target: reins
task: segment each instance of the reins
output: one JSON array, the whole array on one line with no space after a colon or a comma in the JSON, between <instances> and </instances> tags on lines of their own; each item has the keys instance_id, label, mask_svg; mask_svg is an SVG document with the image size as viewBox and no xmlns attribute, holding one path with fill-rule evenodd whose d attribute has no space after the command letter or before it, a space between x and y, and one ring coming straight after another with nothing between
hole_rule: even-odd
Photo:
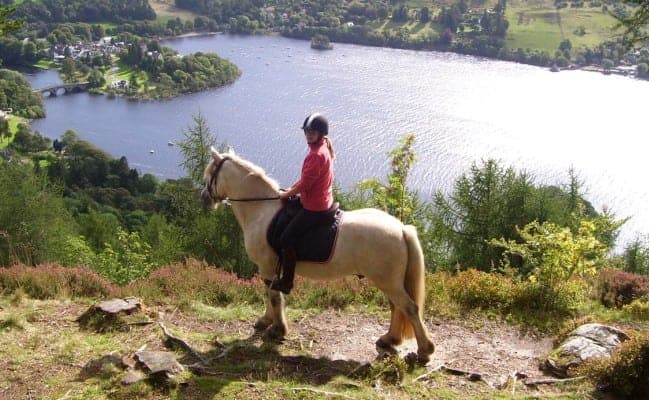
<instances>
[{"instance_id":1,"label":"reins","mask_svg":"<svg viewBox=\"0 0 649 400\"><path fill-rule=\"evenodd\" d=\"M226 197L224 198L220 198L216 195L216 200L222 201L235 202L247 202L262 201L277 200L281 198L278 196L266 197L244 198L238 199L234 199ZM216 168L216 169L208 185L208 190L210 194L214 188L215 190L219 173L226 160L230 160L229 156L224 156L220 161Z\"/></svg>"}]
</instances>

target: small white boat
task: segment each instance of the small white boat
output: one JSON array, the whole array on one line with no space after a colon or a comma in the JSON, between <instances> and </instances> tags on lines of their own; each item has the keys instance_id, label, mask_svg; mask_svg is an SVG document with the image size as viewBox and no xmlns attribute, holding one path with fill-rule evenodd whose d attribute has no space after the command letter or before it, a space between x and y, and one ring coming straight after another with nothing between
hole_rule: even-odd
<instances>
[{"instance_id":1,"label":"small white boat","mask_svg":"<svg viewBox=\"0 0 649 400\"><path fill-rule=\"evenodd\" d=\"M155 151L154 150L150 150L150 154L153 154Z\"/></svg>"},{"instance_id":2,"label":"small white boat","mask_svg":"<svg viewBox=\"0 0 649 400\"><path fill-rule=\"evenodd\" d=\"M176 144L172 141L168 141L168 146L173 146Z\"/></svg>"}]
</instances>

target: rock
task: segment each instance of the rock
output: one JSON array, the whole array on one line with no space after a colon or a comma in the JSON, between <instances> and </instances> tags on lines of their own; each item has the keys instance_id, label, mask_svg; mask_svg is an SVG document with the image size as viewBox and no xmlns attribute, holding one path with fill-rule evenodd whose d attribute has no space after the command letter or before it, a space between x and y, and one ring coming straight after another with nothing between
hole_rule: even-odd
<instances>
[{"instance_id":1,"label":"rock","mask_svg":"<svg viewBox=\"0 0 649 400\"><path fill-rule=\"evenodd\" d=\"M114 299L102 302L94 306L95 308L100 310L103 312L111 314L118 314L121 312L125 312L126 314L130 314L141 309L141 302L138 298L131 297L123 299Z\"/></svg>"},{"instance_id":2,"label":"rock","mask_svg":"<svg viewBox=\"0 0 649 400\"><path fill-rule=\"evenodd\" d=\"M76 320L82 328L96 331L97 332L126 331L130 330L130 325L120 318L121 314L130 315L142 309L142 304L139 298L130 297L123 299L113 299L96 304L92 306L80 316Z\"/></svg>"},{"instance_id":3,"label":"rock","mask_svg":"<svg viewBox=\"0 0 649 400\"><path fill-rule=\"evenodd\" d=\"M173 375L184 371L184 367L179 363L176 360L173 354L174 353L161 351L139 351L135 353L136 359L144 365L150 373L155 374L161 372L165 372Z\"/></svg>"},{"instance_id":4,"label":"rock","mask_svg":"<svg viewBox=\"0 0 649 400\"><path fill-rule=\"evenodd\" d=\"M582 364L584 361L595 358L609 357L612 353L621 343L630 338L623 331L606 325L592 323L583 325L572 331L564 342L552 352L541 366L541 368L557 376L562 377L568 376L570 369Z\"/></svg>"}]
</instances>

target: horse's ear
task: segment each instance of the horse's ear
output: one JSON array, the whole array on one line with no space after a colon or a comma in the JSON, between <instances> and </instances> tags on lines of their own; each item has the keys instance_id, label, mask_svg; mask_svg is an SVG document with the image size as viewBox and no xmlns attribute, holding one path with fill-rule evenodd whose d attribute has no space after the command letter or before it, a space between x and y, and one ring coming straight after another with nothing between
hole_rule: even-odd
<instances>
[{"instance_id":1,"label":"horse's ear","mask_svg":"<svg viewBox=\"0 0 649 400\"><path fill-rule=\"evenodd\" d=\"M215 146L211 146L210 148L210 152L212 157L213 158L217 160L221 158L219 153L218 152L214 147Z\"/></svg>"},{"instance_id":2,"label":"horse's ear","mask_svg":"<svg viewBox=\"0 0 649 400\"><path fill-rule=\"evenodd\" d=\"M230 146L228 146L227 150L227 154L232 155L234 156L235 154L234 149Z\"/></svg>"}]
</instances>

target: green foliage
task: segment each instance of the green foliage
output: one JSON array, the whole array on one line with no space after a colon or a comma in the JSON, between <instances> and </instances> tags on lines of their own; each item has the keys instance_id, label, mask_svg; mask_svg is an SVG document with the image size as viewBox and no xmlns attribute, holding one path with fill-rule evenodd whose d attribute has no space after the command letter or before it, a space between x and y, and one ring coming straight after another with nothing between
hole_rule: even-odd
<instances>
[{"instance_id":1,"label":"green foliage","mask_svg":"<svg viewBox=\"0 0 649 400\"><path fill-rule=\"evenodd\" d=\"M31 86L27 80L18 72L5 69L0 69L0 109L12 108L15 115L27 118L41 118L45 116L45 112L42 99L39 93L32 92Z\"/></svg>"},{"instance_id":2,"label":"green foliage","mask_svg":"<svg viewBox=\"0 0 649 400\"><path fill-rule=\"evenodd\" d=\"M216 146L217 140L215 136L211 133L207 120L200 111L192 117L194 124L187 129L182 131L183 139L177 143L183 157L181 165L193 183L198 186L203 183L203 174L211 159L210 150L210 146Z\"/></svg>"},{"instance_id":3,"label":"green foliage","mask_svg":"<svg viewBox=\"0 0 649 400\"><path fill-rule=\"evenodd\" d=\"M502 267L511 268L511 257L516 256L522 258L523 270L530 271L527 276L528 280L537 284L545 307L552 308L573 277L592 276L597 272L596 266L603 261L608 249L595 237L596 227L593 222L584 220L574 235L569 228L561 227L550 222L539 223L535 221L528 224L522 229L516 228L521 238L521 243L513 240L497 239L490 240L490 244L504 249Z\"/></svg>"},{"instance_id":4,"label":"green foliage","mask_svg":"<svg viewBox=\"0 0 649 400\"><path fill-rule=\"evenodd\" d=\"M54 258L59 262L65 266L91 266L94 262L96 255L83 236L70 236L60 249L59 254Z\"/></svg>"},{"instance_id":5,"label":"green foliage","mask_svg":"<svg viewBox=\"0 0 649 400\"><path fill-rule=\"evenodd\" d=\"M21 263L31 265L53 260L60 252L68 238L74 235L75 227L72 219L65 209L61 195L49 185L45 178L36 174L27 166L22 164L0 161L0 229L0 265L10 265Z\"/></svg>"},{"instance_id":6,"label":"green foliage","mask_svg":"<svg viewBox=\"0 0 649 400\"><path fill-rule=\"evenodd\" d=\"M235 218L231 208L227 207L219 207L216 211L202 214L193 221L193 226L188 229L188 237L187 250L195 257L205 260L211 264L220 266L226 270L237 273L240 277L251 277L256 271L256 266L250 261L245 250L242 231Z\"/></svg>"},{"instance_id":7,"label":"green foliage","mask_svg":"<svg viewBox=\"0 0 649 400\"><path fill-rule=\"evenodd\" d=\"M123 285L142 278L146 277L153 268L151 261L151 250L149 245L141 240L139 234L135 232L128 233L120 229L117 233L117 242L114 247L109 244L97 255L96 259L93 263L92 268L111 281L119 285Z\"/></svg>"},{"instance_id":8,"label":"green foliage","mask_svg":"<svg viewBox=\"0 0 649 400\"><path fill-rule=\"evenodd\" d=\"M553 214L553 210L541 200L546 197L545 193L541 194L535 188L531 177L524 172L516 173L512 168L504 169L494 160L487 160L480 165L472 165L470 172L456 179L454 192L449 197L437 191L434 198L435 228L446 240L451 253L447 265L458 262L464 267L489 271L501 256L501 251L488 245L487 241L495 237L515 238L516 234L513 227L528 223L540 214Z\"/></svg>"},{"instance_id":9,"label":"green foliage","mask_svg":"<svg viewBox=\"0 0 649 400\"><path fill-rule=\"evenodd\" d=\"M311 308L320 309L344 309L352 305L358 305L384 307L387 305L383 294L375 288L363 281L353 277L323 285L319 283L301 279L296 286L296 296L289 299L289 305L307 309Z\"/></svg>"},{"instance_id":10,"label":"green foliage","mask_svg":"<svg viewBox=\"0 0 649 400\"><path fill-rule=\"evenodd\" d=\"M168 265L181 259L184 254L184 250L186 241L185 233L177 226L167 222L163 215L158 214L154 214L140 230L141 237L151 248L151 257L154 265Z\"/></svg>"},{"instance_id":11,"label":"green foliage","mask_svg":"<svg viewBox=\"0 0 649 400\"><path fill-rule=\"evenodd\" d=\"M0 37L4 36L8 32L19 29L22 24L22 21L8 18L15 12L16 6L0 6Z\"/></svg>"},{"instance_id":12,"label":"green foliage","mask_svg":"<svg viewBox=\"0 0 649 400\"><path fill-rule=\"evenodd\" d=\"M311 48L323 50L327 50L332 48L332 45L330 43L329 39L326 35L318 34L317 34L312 37L311 42Z\"/></svg>"},{"instance_id":13,"label":"green foliage","mask_svg":"<svg viewBox=\"0 0 649 400\"><path fill-rule=\"evenodd\" d=\"M634 319L645 321L649 321L649 298L645 299L647 300L639 299L633 301L629 304L623 306L623 310L630 314Z\"/></svg>"},{"instance_id":14,"label":"green foliage","mask_svg":"<svg viewBox=\"0 0 649 400\"><path fill-rule=\"evenodd\" d=\"M625 221L615 221L613 215L606 212L600 217L581 195L581 183L571 169L570 174L570 182L565 189L555 186L538 186L526 172L517 172L512 168L503 169L495 160L487 160L480 166L474 164L469 173L458 178L453 192L447 196L440 192L435 193L433 216L434 228L445 241L450 253L446 262L446 269L457 262L464 268L476 268L482 270L491 270L502 257L503 249L489 244L490 239L499 238L517 242L521 240L517 226L525 226L533 221L552 222L557 226L567 226L574 235L579 230L583 219L590 219L595 226L594 235L608 250L614 242L619 228ZM519 255L512 254L508 261L513 268L527 275L533 265L523 264Z\"/></svg>"},{"instance_id":15,"label":"green foliage","mask_svg":"<svg viewBox=\"0 0 649 400\"><path fill-rule=\"evenodd\" d=\"M515 288L515 283L509 278L496 273L487 273L473 269L459 272L453 281L449 291L452 298L463 306L468 308L499 309L505 308L509 306L512 299Z\"/></svg>"},{"instance_id":16,"label":"green foliage","mask_svg":"<svg viewBox=\"0 0 649 400\"><path fill-rule=\"evenodd\" d=\"M629 340L623 343L610 359L603 359L595 361L584 367L584 371L589 374L602 390L615 394L617 399L644 399L649 391L649 349L649 335L640 333L635 335Z\"/></svg>"},{"instance_id":17,"label":"green foliage","mask_svg":"<svg viewBox=\"0 0 649 400\"><path fill-rule=\"evenodd\" d=\"M629 15L622 11L626 9L618 8L611 14L618 20L619 25L623 30L624 41L630 45L634 45L640 43L645 43L649 41L649 0L623 0L622 3L625 3L633 7L633 12Z\"/></svg>"},{"instance_id":18,"label":"green foliage","mask_svg":"<svg viewBox=\"0 0 649 400\"><path fill-rule=\"evenodd\" d=\"M155 13L147 0L113 0L109 1L95 0L45 0L39 1L25 0L17 7L16 16L22 17L29 22L38 22L45 23L78 21L95 22L120 22L124 20L155 20Z\"/></svg>"},{"instance_id":19,"label":"green foliage","mask_svg":"<svg viewBox=\"0 0 649 400\"><path fill-rule=\"evenodd\" d=\"M386 383L390 385L399 385L404 380L406 373L412 369L405 360L397 355L391 355L393 356L388 356L377 362L373 362L368 372L368 378L374 381L379 381L382 383Z\"/></svg>"},{"instance_id":20,"label":"green foliage","mask_svg":"<svg viewBox=\"0 0 649 400\"><path fill-rule=\"evenodd\" d=\"M361 189L369 189L372 194L372 206L376 207L385 211L399 219L404 223L412 223L414 207L417 201L417 195L407 190L407 181L408 175L416 158L413 148L415 137L412 133L401 138L398 147L390 151L389 154L392 158L391 165L391 170L387 178L388 182L385 186L375 179L366 181L361 184Z\"/></svg>"},{"instance_id":21,"label":"green foliage","mask_svg":"<svg viewBox=\"0 0 649 400\"><path fill-rule=\"evenodd\" d=\"M51 147L51 142L49 138L43 136L38 132L32 132L28 124L24 123L18 123L17 130L9 147L22 154L35 153L50 149Z\"/></svg>"},{"instance_id":22,"label":"green foliage","mask_svg":"<svg viewBox=\"0 0 649 400\"><path fill-rule=\"evenodd\" d=\"M623 254L625 264L624 269L629 272L645 275L649 275L649 242L647 238L637 237L625 246Z\"/></svg>"}]
</instances>

